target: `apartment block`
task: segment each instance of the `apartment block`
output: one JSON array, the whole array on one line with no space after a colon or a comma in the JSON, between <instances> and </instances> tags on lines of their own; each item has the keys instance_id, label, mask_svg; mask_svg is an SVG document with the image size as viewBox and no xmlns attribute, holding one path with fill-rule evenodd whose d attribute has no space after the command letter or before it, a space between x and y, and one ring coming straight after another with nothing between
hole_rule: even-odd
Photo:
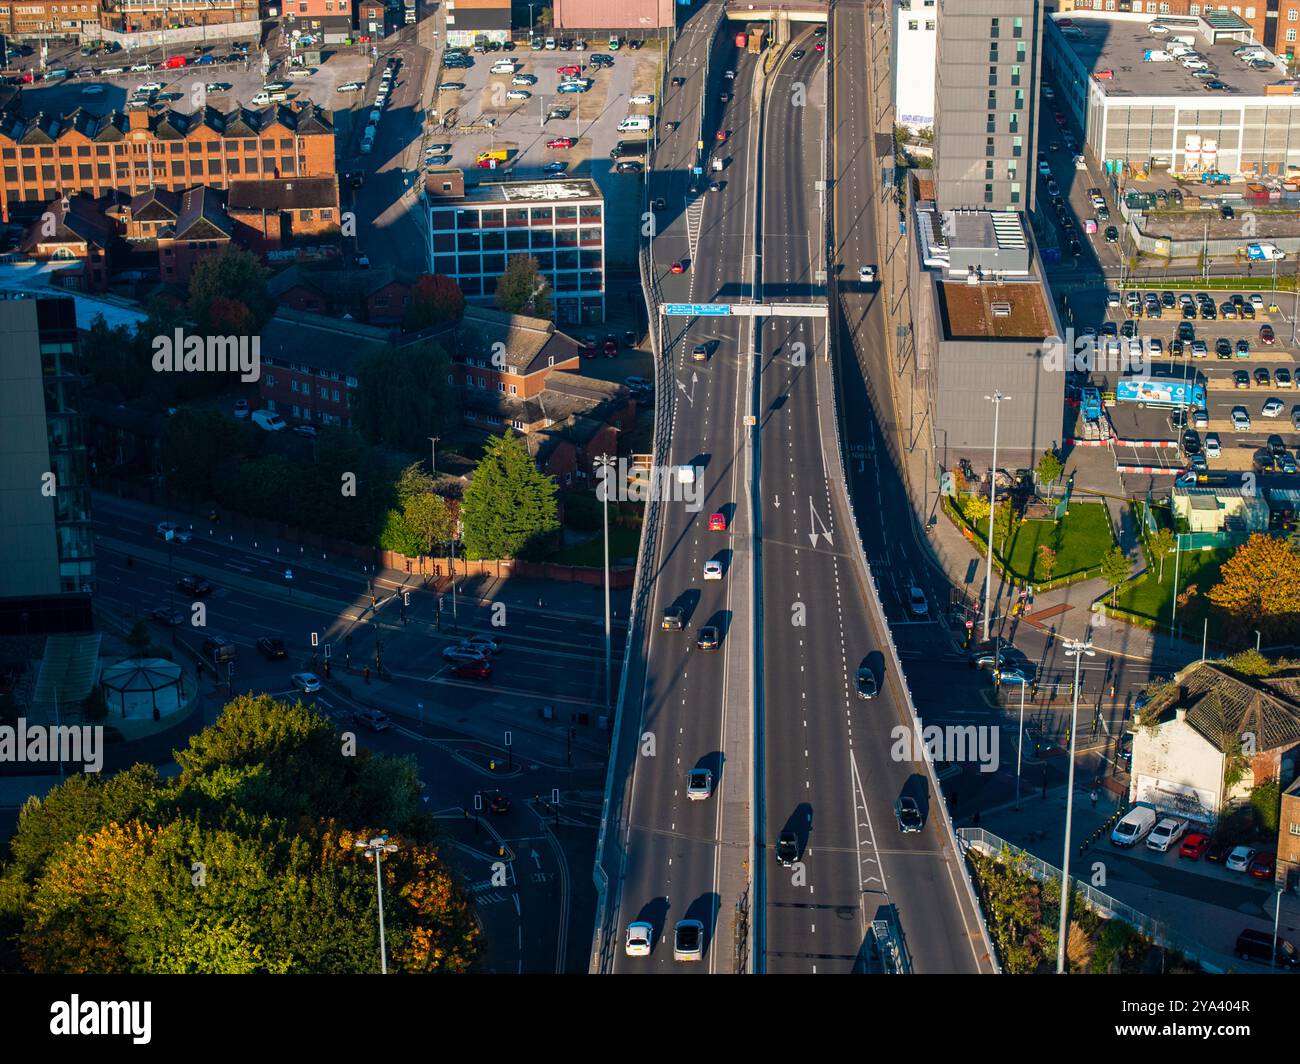
<instances>
[{"instance_id":1,"label":"apartment block","mask_svg":"<svg viewBox=\"0 0 1300 1064\"><path fill-rule=\"evenodd\" d=\"M891 50L893 69L895 114L897 123L915 130L933 128L935 119L935 78L937 43L938 0L897 0L894 10L894 22Z\"/></svg>"},{"instance_id":2,"label":"apartment block","mask_svg":"<svg viewBox=\"0 0 1300 1064\"><path fill-rule=\"evenodd\" d=\"M1040 58L1041 0L940 0L936 54L935 173L939 202L947 207L1023 211L1031 205L1035 179L1035 139Z\"/></svg>"}]
</instances>

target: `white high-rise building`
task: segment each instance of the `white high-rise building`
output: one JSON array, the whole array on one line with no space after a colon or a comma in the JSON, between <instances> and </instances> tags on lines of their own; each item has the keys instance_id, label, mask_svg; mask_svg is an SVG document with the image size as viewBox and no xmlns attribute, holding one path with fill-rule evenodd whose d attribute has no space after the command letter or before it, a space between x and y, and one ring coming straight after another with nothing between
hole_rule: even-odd
<instances>
[{"instance_id":1,"label":"white high-rise building","mask_svg":"<svg viewBox=\"0 0 1300 1064\"><path fill-rule=\"evenodd\" d=\"M892 41L895 116L897 124L916 130L933 127L935 112L935 70L937 46L937 0L898 0L894 6L894 23Z\"/></svg>"}]
</instances>

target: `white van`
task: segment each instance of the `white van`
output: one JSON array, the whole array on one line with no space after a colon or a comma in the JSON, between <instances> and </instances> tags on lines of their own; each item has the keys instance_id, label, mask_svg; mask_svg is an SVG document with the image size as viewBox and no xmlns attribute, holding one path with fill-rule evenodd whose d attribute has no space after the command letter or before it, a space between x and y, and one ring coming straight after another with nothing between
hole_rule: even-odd
<instances>
[{"instance_id":1,"label":"white van","mask_svg":"<svg viewBox=\"0 0 1300 1064\"><path fill-rule=\"evenodd\" d=\"M1192 48L1189 46L1180 42L1174 42L1169 45L1166 50L1169 54L1175 57L1180 57L1192 53Z\"/></svg>"},{"instance_id":2,"label":"white van","mask_svg":"<svg viewBox=\"0 0 1300 1064\"><path fill-rule=\"evenodd\" d=\"M651 119L647 116L635 116L629 115L619 123L617 128L619 132L648 132L651 128Z\"/></svg>"},{"instance_id":3,"label":"white van","mask_svg":"<svg viewBox=\"0 0 1300 1064\"><path fill-rule=\"evenodd\" d=\"M683 465L678 467L677 472L677 479L680 484L694 484L696 479L696 470L694 466L690 465Z\"/></svg>"},{"instance_id":4,"label":"white van","mask_svg":"<svg viewBox=\"0 0 1300 1064\"><path fill-rule=\"evenodd\" d=\"M1156 811L1149 806L1139 805L1129 811L1113 828L1110 839L1113 845L1121 847L1133 846L1146 837L1155 825L1157 820Z\"/></svg>"},{"instance_id":5,"label":"white van","mask_svg":"<svg viewBox=\"0 0 1300 1064\"><path fill-rule=\"evenodd\" d=\"M516 70L516 66L514 62L510 60L498 60L491 66L491 73L496 74L514 74Z\"/></svg>"},{"instance_id":6,"label":"white van","mask_svg":"<svg viewBox=\"0 0 1300 1064\"><path fill-rule=\"evenodd\" d=\"M270 432L281 431L287 429L287 423L277 413L266 410L256 410L251 415L252 422L264 430Z\"/></svg>"}]
</instances>

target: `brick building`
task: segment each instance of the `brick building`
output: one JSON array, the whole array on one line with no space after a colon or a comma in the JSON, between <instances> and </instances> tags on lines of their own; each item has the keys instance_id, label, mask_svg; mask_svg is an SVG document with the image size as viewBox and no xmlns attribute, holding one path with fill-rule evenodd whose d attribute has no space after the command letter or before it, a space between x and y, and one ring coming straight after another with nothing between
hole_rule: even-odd
<instances>
[{"instance_id":1,"label":"brick building","mask_svg":"<svg viewBox=\"0 0 1300 1064\"><path fill-rule=\"evenodd\" d=\"M261 332L261 373L258 386L262 406L289 418L319 425L350 425L349 391L356 387L355 369L369 352L389 346L389 331L374 326L308 313L281 306Z\"/></svg>"},{"instance_id":2,"label":"brick building","mask_svg":"<svg viewBox=\"0 0 1300 1064\"><path fill-rule=\"evenodd\" d=\"M233 225L222 202L223 195L220 191L201 186L180 194L176 217L171 225L162 229L156 237L161 279L166 283L187 284L196 261L223 252L231 245Z\"/></svg>"},{"instance_id":3,"label":"brick building","mask_svg":"<svg viewBox=\"0 0 1300 1064\"><path fill-rule=\"evenodd\" d=\"M347 315L358 321L379 326L399 326L404 319L415 278L390 266L367 269L315 269L294 265L274 275L268 282L269 293L279 306L316 314L340 317Z\"/></svg>"},{"instance_id":4,"label":"brick building","mask_svg":"<svg viewBox=\"0 0 1300 1064\"><path fill-rule=\"evenodd\" d=\"M238 242L252 249L262 252L293 244L296 240L330 235L339 232L339 193L337 179L333 175L326 177L309 177L284 180L231 181L227 202L227 210L236 227L235 235Z\"/></svg>"},{"instance_id":5,"label":"brick building","mask_svg":"<svg viewBox=\"0 0 1300 1064\"><path fill-rule=\"evenodd\" d=\"M297 30L304 34L321 34L326 42L336 43L351 36L354 23L354 0L283 0L281 7L284 27L287 33Z\"/></svg>"},{"instance_id":6,"label":"brick building","mask_svg":"<svg viewBox=\"0 0 1300 1064\"><path fill-rule=\"evenodd\" d=\"M177 191L200 184L226 189L233 181L327 177L335 189L335 217L337 198L333 125L319 107L282 105L259 111L240 109L224 114L211 106L188 116L169 110L157 114L141 110L96 115L79 108L62 116L40 113L28 118L12 108L0 116L0 219L8 222L15 207L23 204L30 214L55 197L85 192L97 198L115 190L134 196L155 186Z\"/></svg>"},{"instance_id":7,"label":"brick building","mask_svg":"<svg viewBox=\"0 0 1300 1064\"><path fill-rule=\"evenodd\" d=\"M473 45L477 37L483 37L490 41L502 43L509 39L511 32L511 0L447 0L446 13L446 33L447 45L455 47L468 47Z\"/></svg>"},{"instance_id":8,"label":"brick building","mask_svg":"<svg viewBox=\"0 0 1300 1064\"><path fill-rule=\"evenodd\" d=\"M107 287L110 256L114 235L114 224L104 213L106 205L81 194L70 199L60 198L48 204L40 217L31 223L19 245L21 253L34 261L67 265L57 273L56 281L60 287L87 292L101 292Z\"/></svg>"},{"instance_id":9,"label":"brick building","mask_svg":"<svg viewBox=\"0 0 1300 1064\"><path fill-rule=\"evenodd\" d=\"M386 5L380 0L359 0L356 5L358 33L363 36L383 37L385 33Z\"/></svg>"},{"instance_id":10,"label":"brick building","mask_svg":"<svg viewBox=\"0 0 1300 1064\"><path fill-rule=\"evenodd\" d=\"M1061 12L1069 11L1142 14L1157 17L1164 15L1190 17L1202 15L1212 10L1229 10L1250 25L1256 40L1277 54L1292 59L1296 54L1300 36L1300 0L1257 0L1253 3L1202 3L1196 0L1085 0L1063 0L1057 6Z\"/></svg>"},{"instance_id":11,"label":"brick building","mask_svg":"<svg viewBox=\"0 0 1300 1064\"><path fill-rule=\"evenodd\" d=\"M103 0L99 18L100 24L106 30L124 33L131 33L184 27L218 25L240 22L257 23L261 17L259 0Z\"/></svg>"},{"instance_id":12,"label":"brick building","mask_svg":"<svg viewBox=\"0 0 1300 1064\"><path fill-rule=\"evenodd\" d=\"M98 0L0 0L0 33L18 39L54 36L78 36L85 31L90 31L97 37L100 25L101 9Z\"/></svg>"}]
</instances>

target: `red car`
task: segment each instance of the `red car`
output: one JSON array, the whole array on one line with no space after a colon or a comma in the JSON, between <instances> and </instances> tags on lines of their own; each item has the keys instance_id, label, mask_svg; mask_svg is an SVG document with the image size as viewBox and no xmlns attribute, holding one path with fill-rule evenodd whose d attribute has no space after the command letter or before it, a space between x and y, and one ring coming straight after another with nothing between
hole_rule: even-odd
<instances>
[{"instance_id":1,"label":"red car","mask_svg":"<svg viewBox=\"0 0 1300 1064\"><path fill-rule=\"evenodd\" d=\"M573 147L576 142L574 138L566 137L560 137L547 141L546 147L553 149L567 149Z\"/></svg>"},{"instance_id":2,"label":"red car","mask_svg":"<svg viewBox=\"0 0 1300 1064\"><path fill-rule=\"evenodd\" d=\"M726 531L726 524L724 515L720 513L714 513L710 515L708 527L710 531Z\"/></svg>"},{"instance_id":3,"label":"red car","mask_svg":"<svg viewBox=\"0 0 1300 1064\"><path fill-rule=\"evenodd\" d=\"M452 668L452 676L479 681L485 681L491 679L492 669L490 662L484 660L478 661L463 662Z\"/></svg>"},{"instance_id":4,"label":"red car","mask_svg":"<svg viewBox=\"0 0 1300 1064\"><path fill-rule=\"evenodd\" d=\"M674 261L670 267L670 272L674 274L682 274L685 268L683 262L679 261Z\"/></svg>"},{"instance_id":5,"label":"red car","mask_svg":"<svg viewBox=\"0 0 1300 1064\"><path fill-rule=\"evenodd\" d=\"M716 132L716 138L717 142L725 142L728 138L730 130L721 129Z\"/></svg>"},{"instance_id":6,"label":"red car","mask_svg":"<svg viewBox=\"0 0 1300 1064\"><path fill-rule=\"evenodd\" d=\"M568 65L557 68L557 73L566 76L575 76L581 74L581 67L577 65Z\"/></svg>"},{"instance_id":7,"label":"red car","mask_svg":"<svg viewBox=\"0 0 1300 1064\"><path fill-rule=\"evenodd\" d=\"M1263 880L1273 880L1275 873L1275 855L1271 852L1260 852L1250 861L1247 868L1248 874L1252 877Z\"/></svg>"},{"instance_id":8,"label":"red car","mask_svg":"<svg viewBox=\"0 0 1300 1064\"><path fill-rule=\"evenodd\" d=\"M1275 342L1275 336L1274 331L1271 325L1266 324L1261 326L1259 333L1259 337L1262 344L1267 345L1273 345Z\"/></svg>"},{"instance_id":9,"label":"red car","mask_svg":"<svg viewBox=\"0 0 1300 1064\"><path fill-rule=\"evenodd\" d=\"M815 44L814 49L817 52L824 52L825 46L823 42L820 41Z\"/></svg>"},{"instance_id":10,"label":"red car","mask_svg":"<svg viewBox=\"0 0 1300 1064\"><path fill-rule=\"evenodd\" d=\"M1210 844L1210 837L1202 833L1189 833L1184 838L1179 848L1178 854L1180 858L1186 858L1194 860L1198 860L1204 855Z\"/></svg>"},{"instance_id":11,"label":"red car","mask_svg":"<svg viewBox=\"0 0 1300 1064\"><path fill-rule=\"evenodd\" d=\"M1064 127L1066 124L1066 116L1060 112L1055 112L1054 118L1059 127Z\"/></svg>"}]
</instances>

